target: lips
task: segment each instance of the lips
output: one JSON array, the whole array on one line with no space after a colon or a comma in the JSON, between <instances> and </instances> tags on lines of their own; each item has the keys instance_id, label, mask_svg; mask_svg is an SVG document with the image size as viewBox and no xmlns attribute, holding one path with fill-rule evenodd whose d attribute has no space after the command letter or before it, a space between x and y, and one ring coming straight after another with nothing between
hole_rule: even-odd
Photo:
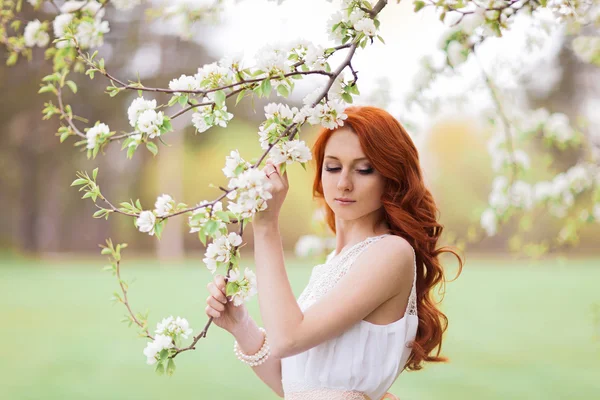
<instances>
[{"instance_id":1,"label":"lips","mask_svg":"<svg viewBox=\"0 0 600 400\"><path fill-rule=\"evenodd\" d=\"M351 203L356 201L350 199L344 198L337 198L335 200L340 202Z\"/></svg>"}]
</instances>

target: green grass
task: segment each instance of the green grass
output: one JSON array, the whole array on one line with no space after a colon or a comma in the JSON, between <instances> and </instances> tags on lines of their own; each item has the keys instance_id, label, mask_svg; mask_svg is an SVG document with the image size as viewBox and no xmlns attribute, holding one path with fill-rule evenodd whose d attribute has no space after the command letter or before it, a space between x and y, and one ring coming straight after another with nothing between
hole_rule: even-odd
<instances>
[{"instance_id":1,"label":"green grass","mask_svg":"<svg viewBox=\"0 0 600 400\"><path fill-rule=\"evenodd\" d=\"M248 367L237 360L232 350L233 337L215 326L211 327L207 339L202 339L197 350L177 357L177 372L170 378L156 376L142 354L146 341L136 337L136 330L118 322L124 313L123 305L111 305L108 299L117 287L115 278L100 270L104 261L98 257L92 260L26 261L13 259L0 262L0 341L3 345L0 360L1 399L155 399L178 398L207 399L277 399ZM455 282L449 283L443 309L449 317L450 325L442 352L452 360L449 364L428 365L421 371L403 373L390 390L402 399L591 399L600 397L600 315L594 314L593 305L600 304L600 259L540 262L536 264L511 260L469 259L463 275ZM170 315L187 317L196 333L205 325L204 306L210 274L195 260L169 266L140 260L128 262L126 257L123 271L125 279L137 278L130 290L130 301L135 310L150 309L150 321L153 327L160 318ZM311 273L305 261L289 261L288 273L298 296ZM260 321L257 302L254 298L249 305L251 314Z\"/></svg>"}]
</instances>

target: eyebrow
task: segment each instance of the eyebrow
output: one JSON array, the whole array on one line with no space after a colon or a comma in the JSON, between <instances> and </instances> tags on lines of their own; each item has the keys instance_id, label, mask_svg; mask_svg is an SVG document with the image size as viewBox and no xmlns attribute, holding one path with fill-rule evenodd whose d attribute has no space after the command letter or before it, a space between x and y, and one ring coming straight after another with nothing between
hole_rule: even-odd
<instances>
[{"instance_id":1,"label":"eyebrow","mask_svg":"<svg viewBox=\"0 0 600 400\"><path fill-rule=\"evenodd\" d=\"M353 161L369 160L368 159L367 157L362 157L360 158L354 159ZM331 158L339 161L339 159L337 157L329 155L326 155L325 158Z\"/></svg>"}]
</instances>

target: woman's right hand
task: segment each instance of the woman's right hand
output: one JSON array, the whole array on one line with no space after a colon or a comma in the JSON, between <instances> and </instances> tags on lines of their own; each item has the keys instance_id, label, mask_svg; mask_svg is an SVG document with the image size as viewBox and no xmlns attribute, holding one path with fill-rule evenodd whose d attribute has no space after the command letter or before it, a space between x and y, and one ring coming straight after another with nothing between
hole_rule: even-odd
<instances>
[{"instance_id":1,"label":"woman's right hand","mask_svg":"<svg viewBox=\"0 0 600 400\"><path fill-rule=\"evenodd\" d=\"M231 333L240 327L248 319L248 312L245 304L235 307L232 301L227 299L225 295L225 281L224 277L220 275L216 275L213 281L207 285L210 294L207 299L206 313L209 317L213 317L213 322L218 326L226 330Z\"/></svg>"}]
</instances>

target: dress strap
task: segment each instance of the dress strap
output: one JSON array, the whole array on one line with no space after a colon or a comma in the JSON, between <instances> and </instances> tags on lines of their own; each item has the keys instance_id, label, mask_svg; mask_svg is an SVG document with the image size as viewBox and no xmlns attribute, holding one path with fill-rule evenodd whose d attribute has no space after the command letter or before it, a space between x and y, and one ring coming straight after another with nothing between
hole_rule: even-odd
<instances>
[{"instance_id":1,"label":"dress strap","mask_svg":"<svg viewBox=\"0 0 600 400\"><path fill-rule=\"evenodd\" d=\"M414 247L410 246L413 251L414 258L413 265L414 276L408 303L407 308L405 314L410 315L417 315L417 305L416 284L417 276L416 257L416 253Z\"/></svg>"}]
</instances>

